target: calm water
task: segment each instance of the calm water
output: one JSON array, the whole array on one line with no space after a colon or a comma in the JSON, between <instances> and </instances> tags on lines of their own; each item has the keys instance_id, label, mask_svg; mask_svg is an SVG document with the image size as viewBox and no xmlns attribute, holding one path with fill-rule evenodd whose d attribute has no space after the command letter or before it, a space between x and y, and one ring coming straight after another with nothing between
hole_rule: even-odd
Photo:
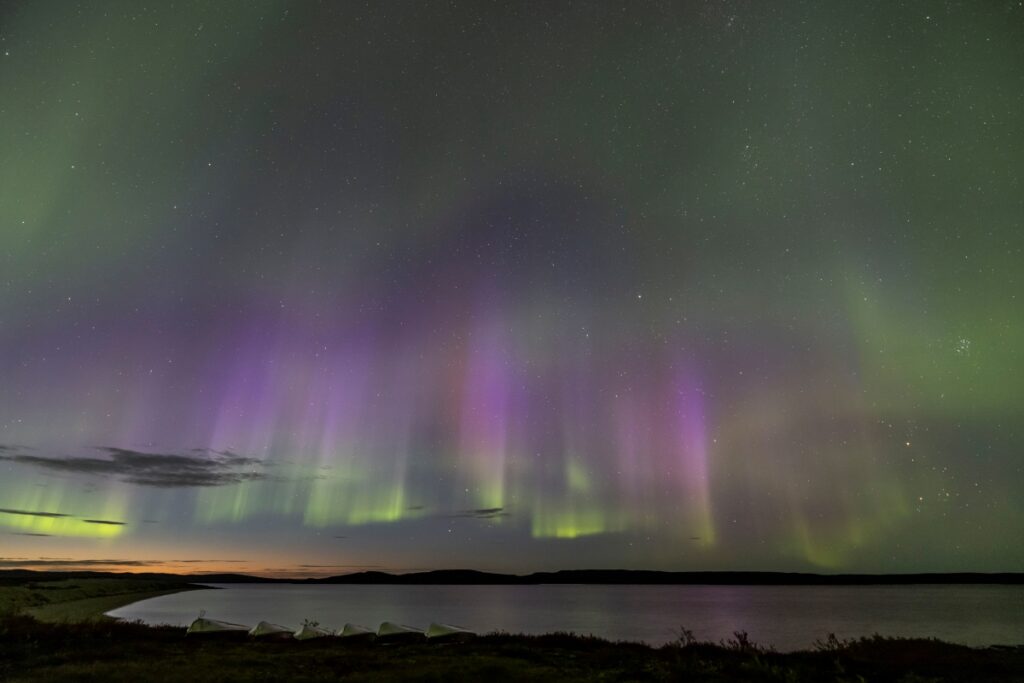
<instances>
[{"instance_id":1,"label":"calm water","mask_svg":"<svg viewBox=\"0 0 1024 683\"><path fill-rule=\"evenodd\" d=\"M336 629L348 621L374 627L386 619L425 628L432 621L454 623L484 633L496 630L537 634L558 631L592 634L614 640L640 640L657 645L675 639L679 626L691 629L702 641L728 639L734 631L746 630L754 641L784 650L808 647L831 632L843 639L873 634L930 637L971 645L1024 644L1024 586L854 586L848 587L770 586L613 586L585 585L487 586L424 586L217 584L222 590L189 591L146 600L111 611L112 616L154 624L188 625L203 608L209 617L250 625L262 620L298 627L306 617Z\"/></svg>"}]
</instances>

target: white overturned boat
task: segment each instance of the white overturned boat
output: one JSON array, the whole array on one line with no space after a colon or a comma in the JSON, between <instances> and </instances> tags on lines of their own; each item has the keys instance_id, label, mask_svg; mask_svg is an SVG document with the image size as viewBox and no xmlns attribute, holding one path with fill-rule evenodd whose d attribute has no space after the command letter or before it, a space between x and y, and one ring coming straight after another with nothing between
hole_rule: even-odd
<instances>
[{"instance_id":1,"label":"white overturned boat","mask_svg":"<svg viewBox=\"0 0 1024 683\"><path fill-rule=\"evenodd\" d=\"M428 628L425 634L426 638L436 642L467 640L476 636L476 633L465 628L459 626L448 624L431 623Z\"/></svg>"},{"instance_id":2,"label":"white overturned boat","mask_svg":"<svg viewBox=\"0 0 1024 683\"><path fill-rule=\"evenodd\" d=\"M265 621L261 621L249 631L249 635L254 637L263 638L292 638L294 629Z\"/></svg>"},{"instance_id":3,"label":"white overturned boat","mask_svg":"<svg viewBox=\"0 0 1024 683\"><path fill-rule=\"evenodd\" d=\"M203 613L191 623L187 630L186 635L237 634L249 632L248 626L206 618Z\"/></svg>"},{"instance_id":4,"label":"white overturned boat","mask_svg":"<svg viewBox=\"0 0 1024 683\"><path fill-rule=\"evenodd\" d=\"M341 638L353 640L369 640L376 637L376 632L366 627L359 625L350 623L346 623L343 628L338 631L336 635Z\"/></svg>"},{"instance_id":5,"label":"white overturned boat","mask_svg":"<svg viewBox=\"0 0 1024 683\"><path fill-rule=\"evenodd\" d=\"M317 638L328 637L333 635L331 630L320 627L317 623L305 622L301 628L293 634L296 640L308 640Z\"/></svg>"},{"instance_id":6,"label":"white overturned boat","mask_svg":"<svg viewBox=\"0 0 1024 683\"><path fill-rule=\"evenodd\" d=\"M413 640L422 639L425 635L423 630L410 626L389 622L383 622L380 626L377 632L377 638L381 640L393 641L402 640Z\"/></svg>"}]
</instances>

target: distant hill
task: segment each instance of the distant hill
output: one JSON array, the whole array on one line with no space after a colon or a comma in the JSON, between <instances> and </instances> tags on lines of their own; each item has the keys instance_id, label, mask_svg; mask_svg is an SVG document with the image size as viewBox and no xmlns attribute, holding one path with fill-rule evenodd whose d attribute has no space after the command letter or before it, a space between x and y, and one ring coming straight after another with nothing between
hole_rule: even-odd
<instances>
[{"instance_id":1,"label":"distant hill","mask_svg":"<svg viewBox=\"0 0 1024 683\"><path fill-rule=\"evenodd\" d=\"M84 571L35 571L14 569L0 571L0 583L7 581L47 581L80 578L133 578L191 583L277 583L379 585L521 585L554 584L657 585L897 585L920 584L1024 584L1024 573L927 573L905 574L824 574L767 572L672 572L637 570L566 570L522 575L491 573L473 570L441 570L404 574L393 574L371 571L314 579L292 579L270 578L240 574L200 574L122 573Z\"/></svg>"},{"instance_id":2,"label":"distant hill","mask_svg":"<svg viewBox=\"0 0 1024 683\"><path fill-rule=\"evenodd\" d=\"M438 570L418 573L394 575L381 572L365 572L305 581L311 583L347 584L460 585L604 584L617 585L882 585L905 584L1024 584L1024 573L958 573L892 574L881 575L853 574L827 575L803 573L763 572L672 572L637 570L568 570L517 575L481 572L472 570Z\"/></svg>"},{"instance_id":3,"label":"distant hill","mask_svg":"<svg viewBox=\"0 0 1024 683\"><path fill-rule=\"evenodd\" d=\"M267 578L238 574L191 574L115 572L81 571L39 571L16 569L0 570L0 582L51 581L74 579L90 579L103 578L153 580L188 583L228 583L275 582L290 583L294 581Z\"/></svg>"}]
</instances>

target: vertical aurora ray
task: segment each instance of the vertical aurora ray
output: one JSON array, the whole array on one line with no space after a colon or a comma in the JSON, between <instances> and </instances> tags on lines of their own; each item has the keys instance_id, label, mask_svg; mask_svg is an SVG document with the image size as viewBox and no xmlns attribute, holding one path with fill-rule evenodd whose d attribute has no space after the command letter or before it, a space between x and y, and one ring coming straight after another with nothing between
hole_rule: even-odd
<instances>
[{"instance_id":1,"label":"vertical aurora ray","mask_svg":"<svg viewBox=\"0 0 1024 683\"><path fill-rule=\"evenodd\" d=\"M705 403L702 387L695 377L693 371L685 371L676 382L677 404L675 409L678 421L676 427L678 455L676 476L685 516L682 523L689 526L689 533L698 539L701 547L715 544L715 532L711 496L712 487L709 460L710 456L707 429Z\"/></svg>"},{"instance_id":2,"label":"vertical aurora ray","mask_svg":"<svg viewBox=\"0 0 1024 683\"><path fill-rule=\"evenodd\" d=\"M461 468L469 471L468 484L472 489L475 507L486 509L504 508L506 502L506 461L510 444L510 420L515 418L513 401L512 372L514 361L509 349L509 340L502 335L497 320L474 333L470 342L460 403L458 455Z\"/></svg>"}]
</instances>

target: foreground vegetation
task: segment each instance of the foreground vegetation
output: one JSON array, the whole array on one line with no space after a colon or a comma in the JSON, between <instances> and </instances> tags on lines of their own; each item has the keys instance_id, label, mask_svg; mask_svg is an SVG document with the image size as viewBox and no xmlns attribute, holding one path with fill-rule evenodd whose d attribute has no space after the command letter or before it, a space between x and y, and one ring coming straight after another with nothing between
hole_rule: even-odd
<instances>
[{"instance_id":1,"label":"foreground vegetation","mask_svg":"<svg viewBox=\"0 0 1024 683\"><path fill-rule=\"evenodd\" d=\"M181 628L157 628L114 622L46 624L26 615L0 618L0 680L14 682L29 681L202 681L443 681L447 682L512 681L814 681L887 681L909 683L932 681L1024 681L1024 652L1013 650L980 650L933 641L872 638L849 643L825 643L815 651L785 654L763 651L740 636L725 644L678 643L658 648L560 634L544 636L487 635L466 643L358 644L335 640L253 642L244 636L230 641L187 637Z\"/></svg>"},{"instance_id":2,"label":"foreground vegetation","mask_svg":"<svg viewBox=\"0 0 1024 683\"><path fill-rule=\"evenodd\" d=\"M103 602L130 602L133 596L180 590L188 586L131 580L83 580L0 585L0 681L141 681L292 681L442 681L446 683L490 681L700 681L862 682L920 683L942 681L1024 681L1024 649L974 649L933 640L870 638L845 643L832 638L805 652L778 654L751 643L742 632L723 644L698 643L683 629L677 642L658 648L566 634L539 636L492 634L463 643L360 644L330 639L307 641L253 641L244 636L227 639L186 638L183 628L158 628L97 618L96 606Z\"/></svg>"},{"instance_id":3,"label":"foreground vegetation","mask_svg":"<svg viewBox=\"0 0 1024 683\"><path fill-rule=\"evenodd\" d=\"M7 579L0 581L0 615L26 614L44 622L77 622L109 619L102 613L133 602L170 593L201 588L181 581L171 581L138 579L130 578L100 578L33 581Z\"/></svg>"}]
</instances>

